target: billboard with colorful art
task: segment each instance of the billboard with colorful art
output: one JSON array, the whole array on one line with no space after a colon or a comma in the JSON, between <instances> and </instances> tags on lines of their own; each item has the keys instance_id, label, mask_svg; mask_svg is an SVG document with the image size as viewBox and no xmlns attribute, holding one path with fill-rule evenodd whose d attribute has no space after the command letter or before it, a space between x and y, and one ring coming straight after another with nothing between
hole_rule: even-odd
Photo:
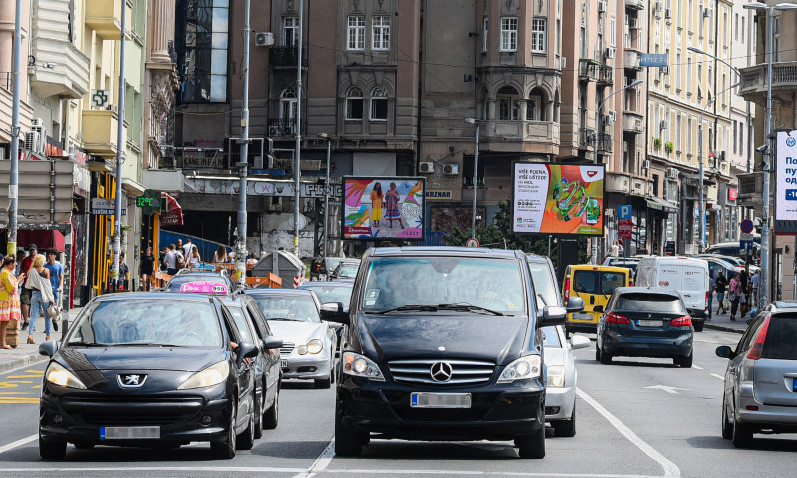
<instances>
[{"instance_id":1,"label":"billboard with colorful art","mask_svg":"<svg viewBox=\"0 0 797 478\"><path fill-rule=\"evenodd\" d=\"M604 185L605 169L603 165L591 165L515 162L513 166L512 228L514 233L528 233L564 235L602 236L604 231Z\"/></svg>"},{"instance_id":2,"label":"billboard with colorful art","mask_svg":"<svg viewBox=\"0 0 797 478\"><path fill-rule=\"evenodd\" d=\"M425 178L406 177L343 177L344 202L342 235L343 239L382 240L424 240Z\"/></svg>"}]
</instances>

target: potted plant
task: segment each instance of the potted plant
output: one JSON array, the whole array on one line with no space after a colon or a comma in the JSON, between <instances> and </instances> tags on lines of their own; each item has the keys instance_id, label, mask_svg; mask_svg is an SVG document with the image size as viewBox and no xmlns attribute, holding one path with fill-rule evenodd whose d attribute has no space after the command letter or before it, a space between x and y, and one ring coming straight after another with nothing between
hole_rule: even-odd
<instances>
[{"instance_id":1,"label":"potted plant","mask_svg":"<svg viewBox=\"0 0 797 478\"><path fill-rule=\"evenodd\" d=\"M665 145L665 151L668 155L672 153L674 148L673 143L668 141Z\"/></svg>"},{"instance_id":2,"label":"potted plant","mask_svg":"<svg viewBox=\"0 0 797 478\"><path fill-rule=\"evenodd\" d=\"M662 141L661 138L654 138L654 140L653 144L654 150L658 151L660 150L662 145Z\"/></svg>"}]
</instances>

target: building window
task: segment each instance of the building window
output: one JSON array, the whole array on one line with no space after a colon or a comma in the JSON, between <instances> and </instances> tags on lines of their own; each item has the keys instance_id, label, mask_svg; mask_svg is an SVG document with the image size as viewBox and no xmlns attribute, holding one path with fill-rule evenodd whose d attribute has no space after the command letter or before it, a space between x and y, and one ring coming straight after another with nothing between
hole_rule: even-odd
<instances>
[{"instance_id":1,"label":"building window","mask_svg":"<svg viewBox=\"0 0 797 478\"><path fill-rule=\"evenodd\" d=\"M499 110L499 120L515 120L519 119L519 97L515 89L510 86L505 86L500 89L497 95Z\"/></svg>"},{"instance_id":2,"label":"building window","mask_svg":"<svg viewBox=\"0 0 797 478\"><path fill-rule=\"evenodd\" d=\"M733 153L737 155L737 147L738 127L737 122L735 119L733 122Z\"/></svg>"},{"instance_id":3,"label":"building window","mask_svg":"<svg viewBox=\"0 0 797 478\"><path fill-rule=\"evenodd\" d=\"M473 155L463 155L463 186L468 187L473 187L474 167L475 160ZM478 170L476 176L477 186L484 186L485 161L479 161L478 166Z\"/></svg>"},{"instance_id":4,"label":"building window","mask_svg":"<svg viewBox=\"0 0 797 478\"><path fill-rule=\"evenodd\" d=\"M283 23L282 42L283 46L296 46L298 43L299 21L298 17L283 17Z\"/></svg>"},{"instance_id":5,"label":"building window","mask_svg":"<svg viewBox=\"0 0 797 478\"><path fill-rule=\"evenodd\" d=\"M361 16L348 16L348 22L347 39L348 37L347 46L348 50L364 50L365 46L365 18Z\"/></svg>"},{"instance_id":6,"label":"building window","mask_svg":"<svg viewBox=\"0 0 797 478\"><path fill-rule=\"evenodd\" d=\"M390 46L390 17L386 16L377 16L373 18L372 25L372 49L380 51L389 50Z\"/></svg>"},{"instance_id":7,"label":"building window","mask_svg":"<svg viewBox=\"0 0 797 478\"><path fill-rule=\"evenodd\" d=\"M223 103L227 101L229 11L228 2L179 2L175 14L175 48L181 85L179 98L181 103Z\"/></svg>"},{"instance_id":8,"label":"building window","mask_svg":"<svg viewBox=\"0 0 797 478\"><path fill-rule=\"evenodd\" d=\"M489 18L484 16L482 26L482 53L486 53L488 50L488 44L489 22Z\"/></svg>"},{"instance_id":9,"label":"building window","mask_svg":"<svg viewBox=\"0 0 797 478\"><path fill-rule=\"evenodd\" d=\"M545 102L545 94L540 88L535 88L530 94L527 103L526 120L533 121L546 121L544 108Z\"/></svg>"},{"instance_id":10,"label":"building window","mask_svg":"<svg viewBox=\"0 0 797 478\"><path fill-rule=\"evenodd\" d=\"M739 145L738 150L740 155L745 153L744 152L744 136L745 132L744 127L744 123L740 122L739 123Z\"/></svg>"},{"instance_id":11,"label":"building window","mask_svg":"<svg viewBox=\"0 0 797 478\"><path fill-rule=\"evenodd\" d=\"M282 92L280 100L280 125L283 135L289 135L294 134L296 124L295 123L297 115L298 106L296 90L293 88L288 88Z\"/></svg>"},{"instance_id":12,"label":"building window","mask_svg":"<svg viewBox=\"0 0 797 478\"><path fill-rule=\"evenodd\" d=\"M741 18L741 43L744 43L745 41L745 18L743 15Z\"/></svg>"},{"instance_id":13,"label":"building window","mask_svg":"<svg viewBox=\"0 0 797 478\"><path fill-rule=\"evenodd\" d=\"M500 51L505 52L513 52L517 51L517 18L501 18L501 38Z\"/></svg>"},{"instance_id":14,"label":"building window","mask_svg":"<svg viewBox=\"0 0 797 478\"><path fill-rule=\"evenodd\" d=\"M690 54L688 54L687 57L686 83L686 90L688 95L691 95L692 91L693 78L692 77L692 58Z\"/></svg>"},{"instance_id":15,"label":"building window","mask_svg":"<svg viewBox=\"0 0 797 478\"><path fill-rule=\"evenodd\" d=\"M546 19L536 18L532 20L531 45L531 51L534 53L545 53L546 49Z\"/></svg>"},{"instance_id":16,"label":"building window","mask_svg":"<svg viewBox=\"0 0 797 478\"><path fill-rule=\"evenodd\" d=\"M363 97L362 90L356 87L352 87L346 92L345 113L345 118L348 120L363 120Z\"/></svg>"},{"instance_id":17,"label":"building window","mask_svg":"<svg viewBox=\"0 0 797 478\"><path fill-rule=\"evenodd\" d=\"M376 121L386 121L388 118L388 93L383 87L376 87L371 91L370 104L370 119Z\"/></svg>"},{"instance_id":18,"label":"building window","mask_svg":"<svg viewBox=\"0 0 797 478\"><path fill-rule=\"evenodd\" d=\"M735 15L734 35L736 41L740 40L739 39L739 15L737 12Z\"/></svg>"},{"instance_id":19,"label":"building window","mask_svg":"<svg viewBox=\"0 0 797 478\"><path fill-rule=\"evenodd\" d=\"M610 19L609 44L611 46L615 46L616 26L616 21L615 17Z\"/></svg>"}]
</instances>

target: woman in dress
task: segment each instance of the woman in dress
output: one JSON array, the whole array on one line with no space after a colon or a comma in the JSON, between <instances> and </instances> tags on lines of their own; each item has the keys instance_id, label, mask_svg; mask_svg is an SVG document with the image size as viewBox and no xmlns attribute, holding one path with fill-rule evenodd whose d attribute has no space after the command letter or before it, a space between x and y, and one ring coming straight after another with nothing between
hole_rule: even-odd
<instances>
[{"instance_id":1,"label":"woman in dress","mask_svg":"<svg viewBox=\"0 0 797 478\"><path fill-rule=\"evenodd\" d=\"M4 349L11 349L12 347L6 344L6 331L11 319L21 322L21 314L19 301L17 291L18 283L24 279L25 274L23 271L16 279L13 274L16 264L16 258L13 254L9 254L3 260L0 275L0 346Z\"/></svg>"},{"instance_id":2,"label":"woman in dress","mask_svg":"<svg viewBox=\"0 0 797 478\"><path fill-rule=\"evenodd\" d=\"M386 213L385 218L389 220L389 227L392 228L392 224L394 220L398 220L400 227L404 230L404 226L401 217L401 212L399 208L400 196L395 183L391 181L390 188L385 195L386 205Z\"/></svg>"},{"instance_id":3,"label":"woman in dress","mask_svg":"<svg viewBox=\"0 0 797 478\"><path fill-rule=\"evenodd\" d=\"M370 195L370 199L372 204L371 218L371 224L375 227L379 227L382 216L382 212L383 194L380 182L376 182Z\"/></svg>"},{"instance_id":4,"label":"woman in dress","mask_svg":"<svg viewBox=\"0 0 797 478\"><path fill-rule=\"evenodd\" d=\"M192 245L191 251L188 263L189 268L192 269L200 262L201 258L196 245Z\"/></svg>"},{"instance_id":5,"label":"woman in dress","mask_svg":"<svg viewBox=\"0 0 797 478\"><path fill-rule=\"evenodd\" d=\"M742 291L740 276L741 275L737 273L734 277L729 284L729 300L731 304L730 317L731 322L736 320L735 316L738 308L741 297Z\"/></svg>"}]
</instances>

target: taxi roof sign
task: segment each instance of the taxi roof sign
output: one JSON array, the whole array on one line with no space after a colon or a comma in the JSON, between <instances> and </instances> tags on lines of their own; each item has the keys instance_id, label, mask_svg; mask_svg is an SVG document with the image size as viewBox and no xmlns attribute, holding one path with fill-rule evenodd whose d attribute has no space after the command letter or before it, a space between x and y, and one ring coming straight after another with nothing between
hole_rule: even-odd
<instances>
[{"instance_id":1,"label":"taxi roof sign","mask_svg":"<svg viewBox=\"0 0 797 478\"><path fill-rule=\"evenodd\" d=\"M180 292L187 293L216 294L228 294L228 288L226 284L210 281L194 281L181 284L180 288Z\"/></svg>"}]
</instances>

